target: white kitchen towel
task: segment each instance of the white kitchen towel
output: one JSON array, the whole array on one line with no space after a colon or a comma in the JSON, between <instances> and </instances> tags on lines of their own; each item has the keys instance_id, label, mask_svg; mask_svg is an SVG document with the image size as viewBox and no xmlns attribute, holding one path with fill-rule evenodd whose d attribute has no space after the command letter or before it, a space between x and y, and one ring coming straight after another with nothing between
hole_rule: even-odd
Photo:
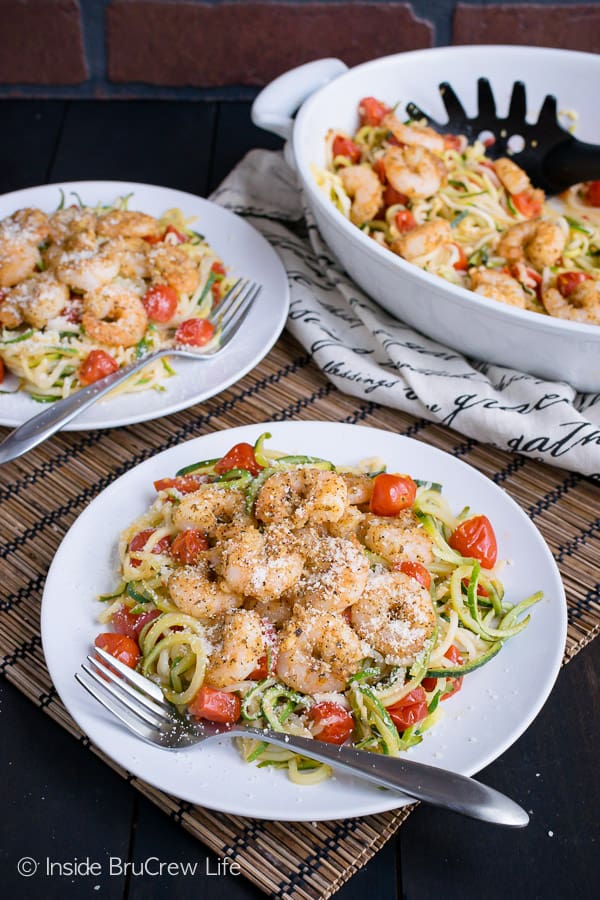
<instances>
[{"instance_id":1,"label":"white kitchen towel","mask_svg":"<svg viewBox=\"0 0 600 900\"><path fill-rule=\"evenodd\" d=\"M600 479L600 394L580 394L563 382L549 382L511 369L470 359L428 338L386 313L348 277L325 245L302 196L295 176L280 153L257 150L250 152L212 195L213 200L248 219L276 249L288 273L292 301L287 328L311 355L315 363L340 390L448 426L472 438L554 465ZM289 225L306 220L308 238L301 237Z\"/></svg>"}]
</instances>

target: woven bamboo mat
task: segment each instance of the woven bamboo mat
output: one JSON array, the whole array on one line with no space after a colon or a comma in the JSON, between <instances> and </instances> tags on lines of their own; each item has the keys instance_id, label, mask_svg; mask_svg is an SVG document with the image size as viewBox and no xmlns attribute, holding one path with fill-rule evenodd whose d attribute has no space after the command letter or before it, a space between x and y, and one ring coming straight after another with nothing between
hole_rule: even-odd
<instances>
[{"instance_id":1,"label":"woven bamboo mat","mask_svg":"<svg viewBox=\"0 0 600 900\"><path fill-rule=\"evenodd\" d=\"M261 364L232 389L198 407L144 425L101 432L62 434L0 471L1 577L5 592L0 603L0 672L86 746L90 743L66 713L51 684L41 650L39 612L45 574L62 537L85 506L116 477L157 452L206 432L267 420L314 419L366 424L411 436L465 459L509 492L536 523L557 559L567 589L569 622L564 662L568 661L597 634L600 627L600 586L597 582L597 561L600 556L600 487L581 477L494 450L436 425L366 402L359 404L330 385L299 346L286 334ZM212 812L172 798L131 776L97 753L157 805L218 854L236 859L244 874L270 896L292 900L329 897L383 845L409 815L411 808L358 819L315 824L269 823Z\"/></svg>"}]
</instances>

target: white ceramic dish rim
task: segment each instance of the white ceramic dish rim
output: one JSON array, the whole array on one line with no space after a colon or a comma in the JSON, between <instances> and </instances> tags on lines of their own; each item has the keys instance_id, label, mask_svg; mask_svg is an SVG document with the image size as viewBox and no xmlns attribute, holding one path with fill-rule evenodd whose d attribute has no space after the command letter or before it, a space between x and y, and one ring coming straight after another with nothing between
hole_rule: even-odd
<instances>
[{"instance_id":1,"label":"white ceramic dish rim","mask_svg":"<svg viewBox=\"0 0 600 900\"><path fill-rule=\"evenodd\" d=\"M72 679L81 659L65 656L64 621L71 623L72 633L66 646L73 647L79 641L82 659L99 629L91 596L112 586L106 571L113 548L112 533L98 539L95 555L107 559L99 562L103 584L93 583L88 595L78 590L76 573L71 576L71 547L92 531L98 538L97 517L113 509L127 482L135 483L134 493L162 474L191 459L222 453L233 443L243 440L253 441L263 429L275 435L271 445L308 453L326 439L340 448L352 448L355 440L372 448L379 435L388 455L406 453L422 475L433 478L440 461L454 472L471 496L479 488L485 493L492 492L504 514L526 530L541 557L548 586L552 592L550 615L553 627L548 647L544 646L544 668L533 673L540 678L533 701L509 733L501 733L488 752L476 758L476 764L460 770L469 775L480 770L506 750L532 722L548 697L561 664L566 634L566 603L558 569L546 544L520 507L491 481L464 462L417 441L373 428L327 422L272 422L211 433L158 454L117 479L83 511L61 543L48 574L42 604L41 628L43 647L52 680L71 715L93 742L116 762L154 786L190 802L233 814L280 820L311 821L371 814L399 807L410 801L339 776L329 805L324 808L319 803L319 788L290 788L285 773L262 770L258 798L225 802L217 789L215 796L198 795L185 762L196 753L209 752L195 748L175 754L186 778L180 773L173 783L171 768L167 780L160 773L164 759L174 755L142 743L101 710ZM234 776L252 781L252 770L236 756ZM227 748L216 748L226 761L219 784L227 773ZM302 792L301 808L291 805L296 790ZM65 618L63 605L75 602L75 611ZM339 450L336 458L353 459L353 451ZM145 508L147 497L140 497L138 508ZM83 578L87 578L88 568L81 562ZM479 682L478 700L483 695L483 682ZM527 630L521 639L527 641Z\"/></svg>"},{"instance_id":2,"label":"white ceramic dish rim","mask_svg":"<svg viewBox=\"0 0 600 900\"><path fill-rule=\"evenodd\" d=\"M294 157L304 188L311 200L339 231L351 241L358 241L365 251L378 258L381 264L391 271L400 270L439 287L440 277L412 265L380 246L344 217L319 189L315 182L310 166L313 160L307 158L304 152L304 131L309 125L313 107L324 100L331 85L345 79L356 76L357 71L365 74L365 85L364 96L368 94L368 72L377 66L391 66L399 61L408 62L413 61L418 65L431 56L476 56L483 51L487 53L534 54L554 57L558 62L566 57L576 57L585 59L598 68L600 78L600 56L576 51L546 48L502 45L475 45L426 49L391 55L363 63L339 75L315 91L302 105L295 119L292 137ZM467 289L446 282L443 287L458 299L475 305L491 319L515 318L536 326L540 331L567 332L577 335L600 338L599 326L590 325L563 320L516 308L497 304L497 308ZM331 127L335 127L335 121L333 117Z\"/></svg>"},{"instance_id":3,"label":"white ceramic dish rim","mask_svg":"<svg viewBox=\"0 0 600 900\"><path fill-rule=\"evenodd\" d=\"M47 194L63 190L66 197L73 190L87 199L110 199L142 191L156 195L157 203L164 195L164 210L177 206L187 215L197 215L208 242L223 256L225 263L237 274L244 276L246 272L238 271L235 262L236 246L251 243L260 248L267 262L268 271L263 267L251 275L264 286L247 321L251 323L255 316L259 315L263 334L259 342L249 343L243 338L252 332L243 329L236 337L237 343L236 363L242 359L242 364L224 378L219 378L217 366L221 366L223 358L199 363L178 358L175 365L183 367L166 387L173 387L173 398L167 393L161 395L165 403L144 411L143 399L147 394L121 395L113 400L108 399L93 406L65 427L65 431L92 431L126 426L167 416L207 400L239 381L265 357L277 340L286 322L289 306L289 288L287 276L278 255L262 235L241 217L211 201L185 191L146 183L106 180L60 182L20 189L0 196L1 205L11 211L32 202L26 199L40 191ZM0 396L0 426L16 427L47 407L27 398L25 391L17 395L23 402L23 409L30 410L29 415L7 414L2 412L2 396ZM194 364L199 375L198 383L204 386L206 373L210 379L211 368L217 378L211 386L194 389L185 383L186 374ZM118 400L129 401L132 408L137 404L141 411L109 416L111 402ZM225 233L229 242L231 234L238 234L240 239L230 244L223 254L215 245L223 243ZM211 240L211 214L218 223L221 239ZM231 353L236 347L233 343L225 353Z\"/></svg>"}]
</instances>

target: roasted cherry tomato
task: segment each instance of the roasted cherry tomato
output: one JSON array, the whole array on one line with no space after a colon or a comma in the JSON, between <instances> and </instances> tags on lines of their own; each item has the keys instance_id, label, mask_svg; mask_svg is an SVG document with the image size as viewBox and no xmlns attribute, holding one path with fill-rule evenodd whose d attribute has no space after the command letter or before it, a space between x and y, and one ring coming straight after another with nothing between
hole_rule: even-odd
<instances>
[{"instance_id":1,"label":"roasted cherry tomato","mask_svg":"<svg viewBox=\"0 0 600 900\"><path fill-rule=\"evenodd\" d=\"M225 276L226 272L225 268L222 262L216 260L211 266L211 272L220 275Z\"/></svg>"},{"instance_id":2,"label":"roasted cherry tomato","mask_svg":"<svg viewBox=\"0 0 600 900\"><path fill-rule=\"evenodd\" d=\"M341 135L336 135L333 141L332 150L334 158L340 156L347 158L354 164L360 162L362 152L360 147L353 141L351 139Z\"/></svg>"},{"instance_id":3,"label":"roasted cherry tomato","mask_svg":"<svg viewBox=\"0 0 600 900\"><path fill-rule=\"evenodd\" d=\"M497 559L497 543L494 530L488 518L482 514L463 521L452 534L448 542L451 547L459 552L462 556L477 559L485 569L492 569Z\"/></svg>"},{"instance_id":4,"label":"roasted cherry tomato","mask_svg":"<svg viewBox=\"0 0 600 900\"><path fill-rule=\"evenodd\" d=\"M454 242L453 245L457 248L458 254L458 259L453 264L453 268L458 271L462 270L466 270L468 267L468 261L467 256L464 250L458 243Z\"/></svg>"},{"instance_id":5,"label":"roasted cherry tomato","mask_svg":"<svg viewBox=\"0 0 600 900\"><path fill-rule=\"evenodd\" d=\"M370 502L370 511L376 516L395 516L404 509L413 505L416 495L417 487L411 476L403 475L382 473L373 479L373 491Z\"/></svg>"},{"instance_id":6,"label":"roasted cherry tomato","mask_svg":"<svg viewBox=\"0 0 600 900\"><path fill-rule=\"evenodd\" d=\"M154 534L155 529L145 529L135 535L131 540L129 546L129 552L143 551L150 536ZM163 536L154 546L152 550L153 555L168 552L171 542L170 536ZM131 559L131 564L135 569L141 565L141 560L135 559Z\"/></svg>"},{"instance_id":7,"label":"roasted cherry tomato","mask_svg":"<svg viewBox=\"0 0 600 900\"><path fill-rule=\"evenodd\" d=\"M514 206L522 215L528 218L533 218L539 216L542 210L542 200L530 190L511 195Z\"/></svg>"},{"instance_id":8,"label":"roasted cherry tomato","mask_svg":"<svg viewBox=\"0 0 600 900\"><path fill-rule=\"evenodd\" d=\"M489 593L483 588L481 584L477 584L477 596L489 597ZM467 590L470 582L468 578L463 578L462 583Z\"/></svg>"},{"instance_id":9,"label":"roasted cherry tomato","mask_svg":"<svg viewBox=\"0 0 600 900\"><path fill-rule=\"evenodd\" d=\"M596 180L588 183L583 192L584 199L587 204L594 207L600 207L600 180Z\"/></svg>"},{"instance_id":10,"label":"roasted cherry tomato","mask_svg":"<svg viewBox=\"0 0 600 900\"><path fill-rule=\"evenodd\" d=\"M566 298L568 298L575 288L580 284L587 280L591 280L591 275L583 272L564 272L557 276L557 287L560 293Z\"/></svg>"},{"instance_id":11,"label":"roasted cherry tomato","mask_svg":"<svg viewBox=\"0 0 600 900\"><path fill-rule=\"evenodd\" d=\"M386 184L387 178L382 157L373 162L372 167L379 179L382 184Z\"/></svg>"},{"instance_id":12,"label":"roasted cherry tomato","mask_svg":"<svg viewBox=\"0 0 600 900\"><path fill-rule=\"evenodd\" d=\"M215 328L207 319L199 318L194 318L185 321L178 326L175 333L175 344L185 344L198 347L206 344L211 340L214 335Z\"/></svg>"},{"instance_id":13,"label":"roasted cherry tomato","mask_svg":"<svg viewBox=\"0 0 600 900\"><path fill-rule=\"evenodd\" d=\"M343 744L352 734L354 727L354 721L350 712L340 705L331 701L323 701L311 707L308 716L315 726L311 729L314 739L334 744Z\"/></svg>"},{"instance_id":14,"label":"roasted cherry tomato","mask_svg":"<svg viewBox=\"0 0 600 900\"><path fill-rule=\"evenodd\" d=\"M460 151L462 144L461 137L458 135L450 134L443 135L444 145L446 150L451 150Z\"/></svg>"},{"instance_id":15,"label":"roasted cherry tomato","mask_svg":"<svg viewBox=\"0 0 600 900\"><path fill-rule=\"evenodd\" d=\"M194 492L198 490L201 484L206 482L206 477L189 475L160 479L154 482L154 487L157 492L171 488L176 490L180 493L185 494Z\"/></svg>"},{"instance_id":16,"label":"roasted cherry tomato","mask_svg":"<svg viewBox=\"0 0 600 900\"><path fill-rule=\"evenodd\" d=\"M175 227L173 224L169 224L166 228L163 234L162 238L163 242L168 236L173 236L177 243L181 243L188 242L189 238Z\"/></svg>"},{"instance_id":17,"label":"roasted cherry tomato","mask_svg":"<svg viewBox=\"0 0 600 900\"><path fill-rule=\"evenodd\" d=\"M405 561L393 565L394 570L403 572L404 574L417 580L421 585L427 589L429 589L431 585L431 576L428 570L421 563L410 561Z\"/></svg>"},{"instance_id":18,"label":"roasted cherry tomato","mask_svg":"<svg viewBox=\"0 0 600 900\"><path fill-rule=\"evenodd\" d=\"M395 222L396 226L402 235L403 234L409 232L416 226L416 222L412 213L408 210L399 210L395 216Z\"/></svg>"},{"instance_id":19,"label":"roasted cherry tomato","mask_svg":"<svg viewBox=\"0 0 600 900\"><path fill-rule=\"evenodd\" d=\"M359 113L360 125L379 126L382 120L387 113L391 112L391 108L382 102L373 97L365 97L360 101L358 109Z\"/></svg>"},{"instance_id":20,"label":"roasted cherry tomato","mask_svg":"<svg viewBox=\"0 0 600 900\"><path fill-rule=\"evenodd\" d=\"M389 184L384 188L383 201L386 207L397 204L407 205L408 200L408 196L398 191Z\"/></svg>"},{"instance_id":21,"label":"roasted cherry tomato","mask_svg":"<svg viewBox=\"0 0 600 900\"><path fill-rule=\"evenodd\" d=\"M141 656L139 648L136 642L130 637L124 634L110 632L98 634L94 642L95 646L105 651L130 668L135 668Z\"/></svg>"},{"instance_id":22,"label":"roasted cherry tomato","mask_svg":"<svg viewBox=\"0 0 600 900\"><path fill-rule=\"evenodd\" d=\"M170 552L171 557L181 563L187 565L192 565L196 563L202 551L208 549L208 542L206 536L199 529L188 528L178 534L174 539L171 545Z\"/></svg>"},{"instance_id":23,"label":"roasted cherry tomato","mask_svg":"<svg viewBox=\"0 0 600 900\"><path fill-rule=\"evenodd\" d=\"M161 614L158 609L152 609L137 615L130 612L127 606L123 603L111 617L111 623L115 631L119 634L126 635L138 642L140 633L147 623L151 622Z\"/></svg>"},{"instance_id":24,"label":"roasted cherry tomato","mask_svg":"<svg viewBox=\"0 0 600 900\"><path fill-rule=\"evenodd\" d=\"M419 686L413 690L405 697L397 703L387 708L387 711L398 730L401 734L407 728L423 720L428 715L428 707L425 692L423 688Z\"/></svg>"},{"instance_id":25,"label":"roasted cherry tomato","mask_svg":"<svg viewBox=\"0 0 600 900\"><path fill-rule=\"evenodd\" d=\"M99 350L95 349L90 352L80 366L78 372L78 378L81 385L86 386L91 384L117 371L119 367L117 362L110 354L103 350Z\"/></svg>"},{"instance_id":26,"label":"roasted cherry tomato","mask_svg":"<svg viewBox=\"0 0 600 900\"><path fill-rule=\"evenodd\" d=\"M233 446L214 466L216 474L223 474L233 469L238 468L248 470L254 477L263 469L256 460L253 445L243 442Z\"/></svg>"},{"instance_id":27,"label":"roasted cherry tomato","mask_svg":"<svg viewBox=\"0 0 600 900\"><path fill-rule=\"evenodd\" d=\"M189 706L189 711L192 715L212 722L231 725L237 721L241 714L241 702L239 697L235 694L213 688L203 684Z\"/></svg>"},{"instance_id":28,"label":"roasted cherry tomato","mask_svg":"<svg viewBox=\"0 0 600 900\"><path fill-rule=\"evenodd\" d=\"M164 284L151 286L143 298L142 301L150 320L157 322L164 323L168 322L176 314L178 303L178 295L176 290L171 286Z\"/></svg>"},{"instance_id":29,"label":"roasted cherry tomato","mask_svg":"<svg viewBox=\"0 0 600 900\"><path fill-rule=\"evenodd\" d=\"M456 678L448 678L446 684L446 691L440 699L444 700L454 695L462 688L463 676ZM455 645L451 645L444 655L454 666L459 666L463 664L463 658ZM424 678L421 683L422 687L429 692L434 690L437 684L437 678Z\"/></svg>"}]
</instances>

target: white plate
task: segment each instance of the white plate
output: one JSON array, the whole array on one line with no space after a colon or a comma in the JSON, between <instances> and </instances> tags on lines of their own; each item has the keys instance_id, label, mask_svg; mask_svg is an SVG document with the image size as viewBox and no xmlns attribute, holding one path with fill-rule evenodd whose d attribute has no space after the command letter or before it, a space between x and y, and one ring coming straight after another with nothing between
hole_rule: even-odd
<instances>
[{"instance_id":1,"label":"white plate","mask_svg":"<svg viewBox=\"0 0 600 900\"><path fill-rule=\"evenodd\" d=\"M525 632L511 640L489 664L466 677L462 691L444 705L444 717L409 754L411 758L466 774L476 773L507 749L529 725L547 698L560 666L566 634L566 603L558 570L542 537L526 515L507 494L470 466L428 445L389 432L345 424L318 422L276 422L213 433L166 451L141 464L113 483L82 513L63 540L48 574L42 605L42 640L49 671L59 694L75 720L92 741L119 764L156 787L192 803L238 815L279 820L323 820L371 814L404 805L408 800L341 774L313 788L294 785L283 771L253 768L243 762L232 742L225 740L171 753L148 745L126 731L77 684L73 677L101 628L95 620L102 604L94 601L96 594L109 591L116 582L116 543L118 531L146 509L154 496L152 481L196 460L218 456L240 441L253 441L264 429L272 432L271 446L291 452L314 454L347 464L375 454L384 458L391 469L410 472L413 476L443 482L445 495L455 511L467 504L488 515L496 529L501 557L511 560L504 578L508 599L515 602L542 588L545 599L533 608L531 622Z\"/></svg>"},{"instance_id":2,"label":"white plate","mask_svg":"<svg viewBox=\"0 0 600 900\"><path fill-rule=\"evenodd\" d=\"M193 360L173 359L177 375L164 381L165 391L121 395L98 402L67 426L66 430L91 430L128 425L170 414L210 398L236 382L259 363L273 346L284 326L289 304L289 291L286 273L276 253L262 236L241 218L215 204L191 194L162 187L135 183L106 181L90 181L47 185L13 192L0 197L0 219L22 207L33 206L50 213L58 206L61 188L70 202L69 191L76 191L85 204L111 203L118 197L133 192L130 207L160 217L168 208L179 207L186 217L196 216L195 228L201 232L232 274L247 277L260 283L263 288L243 327L227 349L214 360L197 364ZM17 426L45 408L22 392L0 395L0 425Z\"/></svg>"}]
</instances>

